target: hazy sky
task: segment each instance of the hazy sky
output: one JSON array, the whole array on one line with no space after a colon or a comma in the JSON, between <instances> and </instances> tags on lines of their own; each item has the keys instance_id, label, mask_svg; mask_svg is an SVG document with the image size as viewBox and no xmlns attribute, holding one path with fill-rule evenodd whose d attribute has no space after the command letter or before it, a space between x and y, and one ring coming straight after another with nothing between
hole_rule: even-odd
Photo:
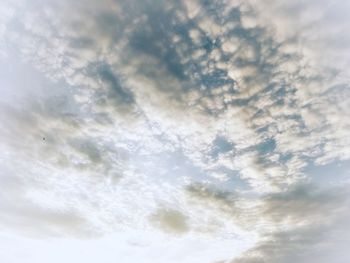
<instances>
[{"instance_id":1,"label":"hazy sky","mask_svg":"<svg viewBox=\"0 0 350 263\"><path fill-rule=\"evenodd\" d=\"M350 262L350 64L350 2L345 0L182 0L29 0L0 0L0 263L59 263L63 262L110 263L313 263L346 263Z\"/></svg>"}]
</instances>

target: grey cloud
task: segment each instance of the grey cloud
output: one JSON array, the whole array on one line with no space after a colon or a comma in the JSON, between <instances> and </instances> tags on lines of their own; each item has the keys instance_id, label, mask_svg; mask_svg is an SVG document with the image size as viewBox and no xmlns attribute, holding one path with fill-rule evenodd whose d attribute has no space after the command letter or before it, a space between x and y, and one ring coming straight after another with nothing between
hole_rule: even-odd
<instances>
[{"instance_id":1,"label":"grey cloud","mask_svg":"<svg viewBox=\"0 0 350 263\"><path fill-rule=\"evenodd\" d=\"M123 84L120 78L113 73L111 69L108 65L101 65L97 67L96 71L96 75L102 80L102 83L108 86L109 90L107 93L107 99L115 99L117 104L119 104L127 106L132 106L135 102L135 100L133 94L128 90L123 87Z\"/></svg>"},{"instance_id":2,"label":"grey cloud","mask_svg":"<svg viewBox=\"0 0 350 263\"><path fill-rule=\"evenodd\" d=\"M262 242L253 249L248 252L242 257L231 262L244 263L273 262L293 262L297 261L302 263L316 260L323 263L331 262L344 263L350 260L343 242L349 242L349 234L343 232L339 237L326 237L338 226L333 226L333 229L321 228L312 228L300 229L296 231L288 231L275 233L268 236L263 236L269 241ZM333 231L333 235L338 235L337 231Z\"/></svg>"},{"instance_id":3,"label":"grey cloud","mask_svg":"<svg viewBox=\"0 0 350 263\"><path fill-rule=\"evenodd\" d=\"M219 188L215 188L197 183L187 187L186 191L188 195L190 201L197 202L204 204L212 209L214 209L219 212L223 216L227 217L234 221L240 217L243 210L238 204L240 198L235 193L228 191L224 191ZM243 225L247 222L238 222L238 219L236 224L242 224Z\"/></svg>"},{"instance_id":4,"label":"grey cloud","mask_svg":"<svg viewBox=\"0 0 350 263\"><path fill-rule=\"evenodd\" d=\"M0 221L1 223L1 228L7 230L12 229L19 234L38 238L39 237L48 237L46 236L55 237L74 236L84 238L98 236L100 233L91 230L88 222L82 216L70 211L52 211L40 208L33 204L28 204L28 200L22 199L24 200L15 200L11 199L11 202L17 201L13 207L7 207L1 204L2 214Z\"/></svg>"},{"instance_id":5,"label":"grey cloud","mask_svg":"<svg viewBox=\"0 0 350 263\"><path fill-rule=\"evenodd\" d=\"M119 95L122 97L128 97L126 94L126 93L121 86L120 82L114 75L108 67L109 66L102 66L100 70L98 70L98 75L102 80L102 81L107 83L110 84L112 90L113 90Z\"/></svg>"},{"instance_id":6,"label":"grey cloud","mask_svg":"<svg viewBox=\"0 0 350 263\"><path fill-rule=\"evenodd\" d=\"M159 208L155 213L151 215L150 219L152 223L156 226L160 228L164 231L179 234L183 234L189 231L190 228L189 228L186 216L180 212L176 210L163 208Z\"/></svg>"},{"instance_id":7,"label":"grey cloud","mask_svg":"<svg viewBox=\"0 0 350 263\"><path fill-rule=\"evenodd\" d=\"M347 262L349 256L343 244L349 241L350 236L348 223L346 223L350 216L350 212L348 208L349 202L348 185L333 188L321 189L314 185L299 185L294 188L282 193L270 195L263 199L262 208L260 216L272 222L275 230L269 230L262 234L263 241L258 242L256 246L244 254L241 258L233 260L232 262L293 262L310 262L310 260L320 262Z\"/></svg>"},{"instance_id":8,"label":"grey cloud","mask_svg":"<svg viewBox=\"0 0 350 263\"><path fill-rule=\"evenodd\" d=\"M337 209L344 209L344 202L347 202L347 187L336 189L327 190L315 189L317 187L310 185L302 185L300 186L296 186L288 191L281 193L269 196L263 201L265 204L263 214L268 217L269 217L275 222L286 220L290 221L291 224L298 224L305 220L306 223L317 222L321 217L325 220L330 219L335 215L336 217ZM327 213L327 219L325 216Z\"/></svg>"},{"instance_id":9,"label":"grey cloud","mask_svg":"<svg viewBox=\"0 0 350 263\"><path fill-rule=\"evenodd\" d=\"M349 204L350 199L348 185L328 186L309 184L305 182L291 187L287 190L278 193L270 194L261 197L245 195L229 192L221 192L209 186L194 185L188 188L190 200L199 202L208 207L220 218L226 217L234 224L238 224L247 229L256 231L260 236L255 246L231 262L237 263L278 262L308 262L316 260L320 262L346 262L349 258L345 244L350 241L350 236L348 220L350 215Z\"/></svg>"},{"instance_id":10,"label":"grey cloud","mask_svg":"<svg viewBox=\"0 0 350 263\"><path fill-rule=\"evenodd\" d=\"M0 174L0 179L3 189L0 194L0 207L2 212L0 216L0 229L7 231L11 229L19 233L19 234L38 238L39 237L47 236L56 237L69 236L73 235L78 237L85 238L99 234L91 229L88 222L78 212L71 210L64 210L60 211L42 207L29 200L26 196L31 189L40 187L40 185L32 179L28 178L24 181L15 171L14 167L7 167L2 163L2 170ZM28 170L26 176L30 174Z\"/></svg>"}]
</instances>

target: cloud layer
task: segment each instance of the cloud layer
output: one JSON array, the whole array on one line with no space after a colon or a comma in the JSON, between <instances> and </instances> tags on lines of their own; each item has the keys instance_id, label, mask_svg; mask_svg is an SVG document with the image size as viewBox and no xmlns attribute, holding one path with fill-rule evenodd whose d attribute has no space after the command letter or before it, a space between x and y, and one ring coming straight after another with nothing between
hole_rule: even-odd
<instances>
[{"instance_id":1,"label":"cloud layer","mask_svg":"<svg viewBox=\"0 0 350 263\"><path fill-rule=\"evenodd\" d=\"M172 245L183 240L191 248L179 247L179 253L187 256L180 259L170 253L162 262L275 262L348 262L345 245L349 240L348 184L350 149L350 99L346 26L350 21L343 13L349 6L341 1L266 1L159 1L155 0L135 1L58 1L36 0L26 3L14 0L5 0L0 6L0 67L2 94L0 115L1 127L0 182L4 187L0 201L0 230L24 237L89 238L94 241L101 236L139 232L169 237ZM157 242L148 238L145 247L157 250ZM200 249L210 250L210 259L197 255ZM215 242L222 244L222 250L216 248Z\"/></svg>"}]
</instances>

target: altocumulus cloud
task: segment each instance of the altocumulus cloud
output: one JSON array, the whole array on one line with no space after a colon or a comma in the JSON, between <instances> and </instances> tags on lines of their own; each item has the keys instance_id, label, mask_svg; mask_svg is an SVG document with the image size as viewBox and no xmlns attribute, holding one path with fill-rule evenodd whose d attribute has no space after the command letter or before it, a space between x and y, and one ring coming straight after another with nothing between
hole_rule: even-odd
<instances>
[{"instance_id":1,"label":"altocumulus cloud","mask_svg":"<svg viewBox=\"0 0 350 263\"><path fill-rule=\"evenodd\" d=\"M348 63L348 37L345 30L350 21L344 13L350 6L342 1L242 1L235 0L207 1L136 1L90 0L72 1L36 0L26 3L15 0L5 0L0 5L0 57L1 81L0 115L1 127L0 182L2 186L0 228L4 233L0 242L5 243L7 235L26 244L35 244L44 238L50 238L54 244L72 244L79 249L95 245L104 249L89 249L89 262L102 257L107 263L119 258L126 262L346 262L350 259L345 247L349 240L349 193L350 125L350 97ZM50 255L39 255L32 251L26 262L50 262ZM0 256L12 263L16 248L10 252L1 252ZM67 262L86 257L67 250ZM118 244L120 250L105 245L107 241Z\"/></svg>"}]
</instances>

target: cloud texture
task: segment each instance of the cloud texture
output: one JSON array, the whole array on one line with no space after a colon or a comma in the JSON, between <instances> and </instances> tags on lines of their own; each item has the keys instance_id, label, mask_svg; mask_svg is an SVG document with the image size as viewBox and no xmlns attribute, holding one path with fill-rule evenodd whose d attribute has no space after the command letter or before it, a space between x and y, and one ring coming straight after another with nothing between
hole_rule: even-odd
<instances>
[{"instance_id":1,"label":"cloud texture","mask_svg":"<svg viewBox=\"0 0 350 263\"><path fill-rule=\"evenodd\" d=\"M116 253L121 257L139 250L145 260L133 256L123 262L155 262L152 255L167 251L158 262L225 262L242 263L275 262L321 262L344 263L350 260L345 246L350 240L348 221L349 217L350 99L348 60L350 38L346 31L350 21L345 12L350 6L344 1L256 1L220 0L168 1L148 0L140 1L86 0L74 1L36 0L28 2L5 0L0 5L0 82L2 95L0 99L0 183L4 189L0 194L0 228L3 233L38 242L43 238L58 240L81 238L105 247L103 239L111 235L122 248ZM10 262L17 262L3 251L0 255ZM166 239L172 250L162 247ZM115 259L115 253L104 261Z\"/></svg>"}]
</instances>

